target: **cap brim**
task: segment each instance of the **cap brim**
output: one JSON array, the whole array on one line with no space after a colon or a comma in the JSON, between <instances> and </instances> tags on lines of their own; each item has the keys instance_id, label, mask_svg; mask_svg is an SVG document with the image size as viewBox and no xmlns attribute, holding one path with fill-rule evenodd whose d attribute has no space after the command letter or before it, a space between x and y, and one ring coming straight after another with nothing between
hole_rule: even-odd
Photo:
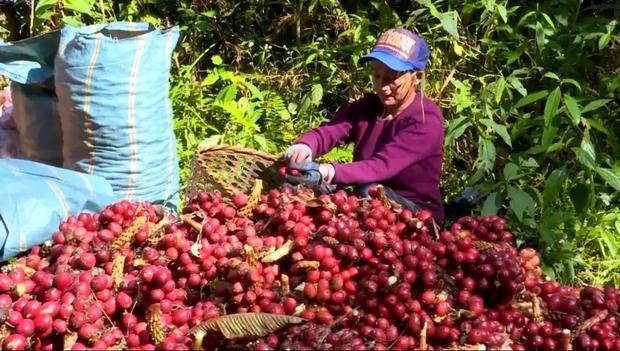
<instances>
[{"instance_id":1,"label":"cap brim","mask_svg":"<svg viewBox=\"0 0 620 351\"><path fill-rule=\"evenodd\" d=\"M400 71L398 72L413 70L414 66L411 64L397 58L392 54L381 51L373 51L368 54L361 57L359 61L361 63L374 59L378 60L383 63L390 68L395 71Z\"/></svg>"}]
</instances>

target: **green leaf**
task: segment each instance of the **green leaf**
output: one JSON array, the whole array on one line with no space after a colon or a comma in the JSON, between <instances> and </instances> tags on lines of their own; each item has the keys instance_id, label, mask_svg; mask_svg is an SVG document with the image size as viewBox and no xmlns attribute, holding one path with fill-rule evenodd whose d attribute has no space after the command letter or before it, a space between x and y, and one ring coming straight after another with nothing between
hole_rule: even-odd
<instances>
[{"instance_id":1,"label":"green leaf","mask_svg":"<svg viewBox=\"0 0 620 351\"><path fill-rule=\"evenodd\" d=\"M68 9L73 11L90 15L91 13L91 9L93 5L93 1L91 0L62 0L63 4L64 7Z\"/></svg>"},{"instance_id":2,"label":"green leaf","mask_svg":"<svg viewBox=\"0 0 620 351\"><path fill-rule=\"evenodd\" d=\"M482 119L480 122L486 126L490 128L497 134L501 137L506 144L512 147L510 135L509 134L506 127L497 123L490 119Z\"/></svg>"},{"instance_id":3,"label":"green leaf","mask_svg":"<svg viewBox=\"0 0 620 351\"><path fill-rule=\"evenodd\" d=\"M220 144L221 139L221 135L216 134L208 137L201 142L200 143L200 147L207 147Z\"/></svg>"},{"instance_id":4,"label":"green leaf","mask_svg":"<svg viewBox=\"0 0 620 351\"><path fill-rule=\"evenodd\" d=\"M503 5L498 4L497 6L497 10L504 23L507 23L508 19L507 18L507 11L505 6Z\"/></svg>"},{"instance_id":5,"label":"green leaf","mask_svg":"<svg viewBox=\"0 0 620 351\"><path fill-rule=\"evenodd\" d=\"M577 81L573 79L567 78L568 79L563 79L561 80L562 84L571 84L576 87L580 92L581 90L581 86Z\"/></svg>"},{"instance_id":6,"label":"green leaf","mask_svg":"<svg viewBox=\"0 0 620 351\"><path fill-rule=\"evenodd\" d=\"M307 65L314 61L317 56L317 54L315 53L313 53L309 55L308 56L306 59L305 64Z\"/></svg>"},{"instance_id":7,"label":"green leaf","mask_svg":"<svg viewBox=\"0 0 620 351\"><path fill-rule=\"evenodd\" d=\"M268 146L266 138L262 135L257 135L254 135L254 140L259 146L262 151L268 151Z\"/></svg>"},{"instance_id":8,"label":"green leaf","mask_svg":"<svg viewBox=\"0 0 620 351\"><path fill-rule=\"evenodd\" d=\"M53 9L60 0L41 0L36 2L35 13L35 18L40 19L47 19L53 15L53 10L51 11L48 10Z\"/></svg>"},{"instance_id":9,"label":"green leaf","mask_svg":"<svg viewBox=\"0 0 620 351\"><path fill-rule=\"evenodd\" d=\"M587 129L584 133L580 146L583 151L594 161L596 161L596 153L594 149L594 147L590 140L590 135L588 130Z\"/></svg>"},{"instance_id":10,"label":"green leaf","mask_svg":"<svg viewBox=\"0 0 620 351\"><path fill-rule=\"evenodd\" d=\"M469 117L463 116L449 122L444 140L444 146L451 146L452 142L461 136L465 132L468 127L472 126L471 122L469 122Z\"/></svg>"},{"instance_id":11,"label":"green leaf","mask_svg":"<svg viewBox=\"0 0 620 351\"><path fill-rule=\"evenodd\" d=\"M219 66L223 64L223 60L222 60L221 56L217 55L215 55L211 57L211 60L214 65Z\"/></svg>"},{"instance_id":12,"label":"green leaf","mask_svg":"<svg viewBox=\"0 0 620 351\"><path fill-rule=\"evenodd\" d=\"M216 100L225 105L231 103L235 98L237 94L237 89L236 85L232 84L224 88L219 92L217 98L216 96Z\"/></svg>"},{"instance_id":13,"label":"green leaf","mask_svg":"<svg viewBox=\"0 0 620 351\"><path fill-rule=\"evenodd\" d=\"M440 16L440 21L442 26L449 34L458 39L459 35L457 29L457 25L453 15L449 13L442 13Z\"/></svg>"},{"instance_id":14,"label":"green leaf","mask_svg":"<svg viewBox=\"0 0 620 351\"><path fill-rule=\"evenodd\" d=\"M500 102L505 88L506 82L506 81L503 76L499 78L496 83L495 98L496 103L498 103Z\"/></svg>"},{"instance_id":15,"label":"green leaf","mask_svg":"<svg viewBox=\"0 0 620 351\"><path fill-rule=\"evenodd\" d=\"M534 158L530 157L527 159L521 159L521 161L519 163L521 167L535 168L539 167L539 165L537 161Z\"/></svg>"},{"instance_id":16,"label":"green leaf","mask_svg":"<svg viewBox=\"0 0 620 351\"><path fill-rule=\"evenodd\" d=\"M516 90L523 96L525 96L527 95L527 91L524 87L521 82L517 77L513 76L509 76L507 79L511 86Z\"/></svg>"},{"instance_id":17,"label":"green leaf","mask_svg":"<svg viewBox=\"0 0 620 351\"><path fill-rule=\"evenodd\" d=\"M574 125L578 125L580 118L580 113L581 113L578 105L576 101L572 96L568 95L564 95L564 104L566 107L568 111Z\"/></svg>"},{"instance_id":18,"label":"green leaf","mask_svg":"<svg viewBox=\"0 0 620 351\"><path fill-rule=\"evenodd\" d=\"M552 79L557 80L559 81L560 79L555 73L551 72L548 72L544 74L543 77L551 78Z\"/></svg>"},{"instance_id":19,"label":"green leaf","mask_svg":"<svg viewBox=\"0 0 620 351\"><path fill-rule=\"evenodd\" d=\"M588 125L609 137L613 137L613 133L608 129L606 127L601 120L592 118L590 119L585 119L587 125Z\"/></svg>"},{"instance_id":20,"label":"green leaf","mask_svg":"<svg viewBox=\"0 0 620 351\"><path fill-rule=\"evenodd\" d=\"M481 216L493 215L497 214L502 205L500 194L497 192L493 192L487 196L483 204L481 211Z\"/></svg>"},{"instance_id":21,"label":"green leaf","mask_svg":"<svg viewBox=\"0 0 620 351\"><path fill-rule=\"evenodd\" d=\"M522 175L518 174L520 173L520 167L515 164L510 162L505 165L503 171L504 180L509 181L516 179L517 179Z\"/></svg>"},{"instance_id":22,"label":"green leaf","mask_svg":"<svg viewBox=\"0 0 620 351\"><path fill-rule=\"evenodd\" d=\"M201 13L201 14L206 17L211 18L216 18L217 16L217 12L214 10L209 10L207 11Z\"/></svg>"},{"instance_id":23,"label":"green leaf","mask_svg":"<svg viewBox=\"0 0 620 351\"><path fill-rule=\"evenodd\" d=\"M549 149L556 136L558 131L558 127L552 124L549 124L544 127L542 138L541 142L543 146L547 147L547 148L546 152L550 152L553 151Z\"/></svg>"},{"instance_id":24,"label":"green leaf","mask_svg":"<svg viewBox=\"0 0 620 351\"><path fill-rule=\"evenodd\" d=\"M583 165L590 169L594 169L595 167L595 160L586 152L581 148L575 147L571 148L571 149L575 154L577 160Z\"/></svg>"},{"instance_id":25,"label":"green leaf","mask_svg":"<svg viewBox=\"0 0 620 351\"><path fill-rule=\"evenodd\" d=\"M618 191L620 191L620 174L610 169L601 167L596 167L596 170L599 175L611 186Z\"/></svg>"},{"instance_id":26,"label":"green leaf","mask_svg":"<svg viewBox=\"0 0 620 351\"><path fill-rule=\"evenodd\" d=\"M540 91L529 94L520 99L515 105L514 108L516 109L530 104L544 98L548 95L548 91L546 90L542 90L544 91Z\"/></svg>"},{"instance_id":27,"label":"green leaf","mask_svg":"<svg viewBox=\"0 0 620 351\"><path fill-rule=\"evenodd\" d=\"M543 51L545 44L545 35L544 30L541 23L537 21L535 28L535 33L536 43L539 51Z\"/></svg>"},{"instance_id":28,"label":"green leaf","mask_svg":"<svg viewBox=\"0 0 620 351\"><path fill-rule=\"evenodd\" d=\"M214 84L219 80L219 76L217 73L211 72L213 73L210 73L204 78L202 83L207 86L209 86Z\"/></svg>"},{"instance_id":29,"label":"green leaf","mask_svg":"<svg viewBox=\"0 0 620 351\"><path fill-rule=\"evenodd\" d=\"M585 214L585 212L590 205L592 196L590 187L582 183L578 183L570 192L570 196L574 207L577 214Z\"/></svg>"},{"instance_id":30,"label":"green leaf","mask_svg":"<svg viewBox=\"0 0 620 351\"><path fill-rule=\"evenodd\" d=\"M610 99L599 99L591 102L586 105L582 110L582 114L584 114L588 112L596 110L605 105L612 100Z\"/></svg>"},{"instance_id":31,"label":"green leaf","mask_svg":"<svg viewBox=\"0 0 620 351\"><path fill-rule=\"evenodd\" d=\"M321 101L323 97L323 88L321 84L314 84L311 89L311 93L312 103L316 106L320 105Z\"/></svg>"},{"instance_id":32,"label":"green leaf","mask_svg":"<svg viewBox=\"0 0 620 351\"><path fill-rule=\"evenodd\" d=\"M609 32L604 34L599 38L598 45L599 50L603 50L609 43L611 39L611 32L610 34Z\"/></svg>"},{"instance_id":33,"label":"green leaf","mask_svg":"<svg viewBox=\"0 0 620 351\"><path fill-rule=\"evenodd\" d=\"M558 110L560 100L561 92L559 87L555 88L549 95L546 102L544 112L544 117L545 125L550 125Z\"/></svg>"},{"instance_id":34,"label":"green leaf","mask_svg":"<svg viewBox=\"0 0 620 351\"><path fill-rule=\"evenodd\" d=\"M555 24L554 23L550 17L545 13L541 13L543 17L547 22L553 30L556 30Z\"/></svg>"},{"instance_id":35,"label":"green leaf","mask_svg":"<svg viewBox=\"0 0 620 351\"><path fill-rule=\"evenodd\" d=\"M298 104L294 103L295 102L290 102L288 105L287 109L291 115L296 115L298 111Z\"/></svg>"},{"instance_id":36,"label":"green leaf","mask_svg":"<svg viewBox=\"0 0 620 351\"><path fill-rule=\"evenodd\" d=\"M492 141L486 139L481 136L479 137L478 158L476 164L480 167L485 170L491 170L494 164L496 156L496 150L494 145Z\"/></svg>"},{"instance_id":37,"label":"green leaf","mask_svg":"<svg viewBox=\"0 0 620 351\"><path fill-rule=\"evenodd\" d=\"M548 245L552 245L557 241L556 236L554 231L545 227L539 229L540 235L541 233L540 237L545 244Z\"/></svg>"},{"instance_id":38,"label":"green leaf","mask_svg":"<svg viewBox=\"0 0 620 351\"><path fill-rule=\"evenodd\" d=\"M511 209L521 222L525 213L533 213L535 207L535 203L532 197L526 192L520 189L516 188L512 186L508 186L508 197L511 199L510 204Z\"/></svg>"},{"instance_id":39,"label":"green leaf","mask_svg":"<svg viewBox=\"0 0 620 351\"><path fill-rule=\"evenodd\" d=\"M264 98L264 96L262 92L253 84L249 82L244 82L244 86L252 93L252 96L257 98L262 101Z\"/></svg>"},{"instance_id":40,"label":"green leaf","mask_svg":"<svg viewBox=\"0 0 620 351\"><path fill-rule=\"evenodd\" d=\"M567 175L566 167L564 165L563 167L556 169L548 176L544 186L543 195L543 200L546 207L549 207L558 197L561 191L563 185L566 179Z\"/></svg>"}]
</instances>

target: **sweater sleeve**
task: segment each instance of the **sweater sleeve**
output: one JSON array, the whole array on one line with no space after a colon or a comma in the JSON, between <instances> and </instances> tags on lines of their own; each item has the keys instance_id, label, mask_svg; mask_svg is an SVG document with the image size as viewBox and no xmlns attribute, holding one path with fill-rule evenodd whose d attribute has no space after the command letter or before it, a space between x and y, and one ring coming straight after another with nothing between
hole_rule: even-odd
<instances>
[{"instance_id":1,"label":"sweater sleeve","mask_svg":"<svg viewBox=\"0 0 620 351\"><path fill-rule=\"evenodd\" d=\"M413 119L406 121L399 126L393 138L379 148L371 158L346 164L334 164L335 176L333 182L342 185L364 184L385 181L399 174L402 170L419 161L442 150L443 125L439 116L431 116L427 114L425 122L420 122Z\"/></svg>"},{"instance_id":2,"label":"sweater sleeve","mask_svg":"<svg viewBox=\"0 0 620 351\"><path fill-rule=\"evenodd\" d=\"M360 105L364 103L363 100L359 100L349 105L337 112L331 120L303 134L295 143L301 143L309 146L312 152L314 158L324 155L337 145L344 142L349 138L353 125L353 120L356 116Z\"/></svg>"}]
</instances>

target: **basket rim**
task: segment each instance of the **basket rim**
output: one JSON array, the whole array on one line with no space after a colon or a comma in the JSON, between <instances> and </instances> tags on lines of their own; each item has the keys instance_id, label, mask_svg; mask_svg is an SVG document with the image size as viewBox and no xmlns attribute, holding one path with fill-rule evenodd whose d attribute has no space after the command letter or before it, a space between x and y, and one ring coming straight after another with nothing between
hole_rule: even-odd
<instances>
[{"instance_id":1,"label":"basket rim","mask_svg":"<svg viewBox=\"0 0 620 351\"><path fill-rule=\"evenodd\" d=\"M244 154L255 157L257 156L274 162L278 161L282 157L275 155L266 152L240 146L235 145L223 144L213 144L211 145L198 145L196 154L199 154L203 152L212 151L228 151L239 154Z\"/></svg>"}]
</instances>

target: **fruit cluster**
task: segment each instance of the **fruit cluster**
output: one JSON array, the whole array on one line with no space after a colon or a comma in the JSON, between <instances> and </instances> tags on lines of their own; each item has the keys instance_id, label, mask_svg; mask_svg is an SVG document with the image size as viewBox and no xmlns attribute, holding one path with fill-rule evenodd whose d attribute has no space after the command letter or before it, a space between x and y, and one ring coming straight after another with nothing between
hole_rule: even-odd
<instances>
[{"instance_id":1,"label":"fruit cluster","mask_svg":"<svg viewBox=\"0 0 620 351\"><path fill-rule=\"evenodd\" d=\"M481 347L520 350L554 350L558 349L611 350L620 349L618 326L618 291L612 288L573 288L543 279L536 252L532 249L516 250L504 220L496 216L458 219L448 230L437 231L427 210L415 214L377 198L362 201L343 191L310 199L293 195L289 189L273 190L252 201L243 193L228 199L215 192L202 192L188 202L179 217L159 214L151 204L121 201L94 215L81 214L62 223L51 241L4 266L0 278L0 338L2 350L121 349L153 350L228 349L238 346L258 350L282 349L301 350L351 350L382 349L405 350ZM193 331L223 315L262 313L303 317L302 324L267 331L260 337L223 338L215 332L199 335ZM248 213L246 205L256 203Z\"/></svg>"}]
</instances>

